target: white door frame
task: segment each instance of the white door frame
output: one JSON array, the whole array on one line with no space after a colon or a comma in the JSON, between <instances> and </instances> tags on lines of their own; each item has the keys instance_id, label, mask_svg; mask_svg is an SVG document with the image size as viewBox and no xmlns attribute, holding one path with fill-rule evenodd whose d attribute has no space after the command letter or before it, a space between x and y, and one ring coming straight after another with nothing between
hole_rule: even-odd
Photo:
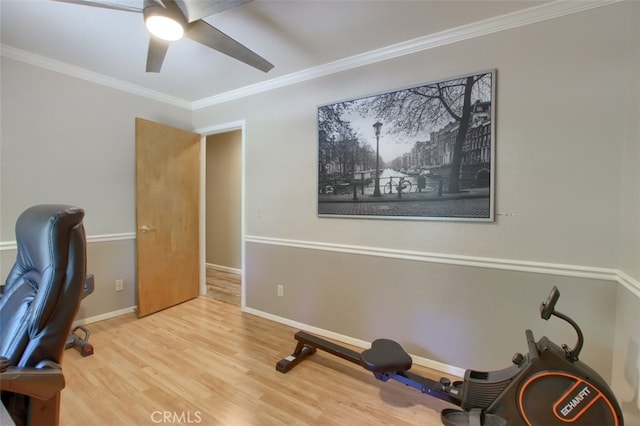
<instances>
[{"instance_id":1,"label":"white door frame","mask_svg":"<svg viewBox=\"0 0 640 426\"><path fill-rule=\"evenodd\" d=\"M245 267L245 144L246 120L240 120L232 122L195 129L194 132L198 133L202 136L200 144L200 176L201 180L200 189L200 236L199 240L200 254L200 294L205 296L207 291L206 286L206 201L206 138L211 135L239 130L241 131L241 237L241 310L245 311L245 281L244 277Z\"/></svg>"}]
</instances>

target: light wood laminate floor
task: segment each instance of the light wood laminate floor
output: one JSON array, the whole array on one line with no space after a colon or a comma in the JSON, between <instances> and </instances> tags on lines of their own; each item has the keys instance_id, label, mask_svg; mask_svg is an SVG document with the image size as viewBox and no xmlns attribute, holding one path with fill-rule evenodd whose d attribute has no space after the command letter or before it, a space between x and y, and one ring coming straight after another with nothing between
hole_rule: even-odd
<instances>
[{"instance_id":1,"label":"light wood laminate floor","mask_svg":"<svg viewBox=\"0 0 640 426\"><path fill-rule=\"evenodd\" d=\"M96 354L85 358L72 348L66 351L63 361L66 386L62 393L60 424L65 426L82 425L144 425L167 424L241 425L440 425L440 412L447 404L396 382L381 383L363 368L320 351L284 375L275 370L276 362L294 351L294 328L241 312L237 307L205 297L200 297L141 319L131 314L88 325ZM415 366L412 371L437 379L440 374Z\"/></svg>"},{"instance_id":2,"label":"light wood laminate floor","mask_svg":"<svg viewBox=\"0 0 640 426\"><path fill-rule=\"evenodd\" d=\"M211 267L206 267L206 281L207 291L206 296L239 307L241 304L241 275L236 273L221 271Z\"/></svg>"}]
</instances>

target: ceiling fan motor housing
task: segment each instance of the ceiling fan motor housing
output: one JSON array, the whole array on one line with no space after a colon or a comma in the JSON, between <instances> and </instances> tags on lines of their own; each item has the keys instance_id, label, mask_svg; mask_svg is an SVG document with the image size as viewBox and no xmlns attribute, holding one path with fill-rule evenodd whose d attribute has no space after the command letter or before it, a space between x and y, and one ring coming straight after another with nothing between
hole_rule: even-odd
<instances>
[{"instance_id":1,"label":"ceiling fan motor housing","mask_svg":"<svg viewBox=\"0 0 640 426\"><path fill-rule=\"evenodd\" d=\"M145 23L149 31L155 36L165 40L172 41L178 40L182 37L187 26L187 22L181 11L174 2L166 2L166 8L152 0L150 1L145 1L143 13Z\"/></svg>"}]
</instances>

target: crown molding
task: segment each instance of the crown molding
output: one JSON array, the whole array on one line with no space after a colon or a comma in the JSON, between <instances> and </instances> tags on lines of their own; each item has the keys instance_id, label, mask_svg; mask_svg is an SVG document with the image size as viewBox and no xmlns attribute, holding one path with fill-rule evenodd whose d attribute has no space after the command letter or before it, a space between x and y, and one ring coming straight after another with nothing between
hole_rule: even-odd
<instances>
[{"instance_id":1,"label":"crown molding","mask_svg":"<svg viewBox=\"0 0 640 426\"><path fill-rule=\"evenodd\" d=\"M191 102L120 80L9 46L0 44L0 54L5 57L78 78L143 97L193 111L276 89L398 57L458 42L573 14L621 2L625 0L597 0L575 1L557 0L523 10L491 18L388 46L282 76Z\"/></svg>"},{"instance_id":2,"label":"crown molding","mask_svg":"<svg viewBox=\"0 0 640 426\"><path fill-rule=\"evenodd\" d=\"M574 1L558 0L527 9L491 18L417 38L359 54L329 63L265 81L192 102L191 109L197 110L256 94L318 78L325 76L414 53L431 49L458 42L528 25L620 2L625 0L602 0Z\"/></svg>"},{"instance_id":3,"label":"crown molding","mask_svg":"<svg viewBox=\"0 0 640 426\"><path fill-rule=\"evenodd\" d=\"M82 68L9 46L0 43L0 52L1 56L73 77L128 93L143 97L168 104L185 109L191 109L191 102L159 92Z\"/></svg>"}]
</instances>

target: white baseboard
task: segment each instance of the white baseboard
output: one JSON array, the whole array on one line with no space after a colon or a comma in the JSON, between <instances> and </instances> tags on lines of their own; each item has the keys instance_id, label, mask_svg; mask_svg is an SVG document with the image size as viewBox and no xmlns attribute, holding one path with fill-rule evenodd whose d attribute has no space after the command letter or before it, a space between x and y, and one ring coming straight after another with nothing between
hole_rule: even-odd
<instances>
[{"instance_id":1,"label":"white baseboard","mask_svg":"<svg viewBox=\"0 0 640 426\"><path fill-rule=\"evenodd\" d=\"M253 315L296 328L327 338L363 349L367 349L371 347L371 343L344 335L322 329L302 323L254 309L243 306L242 311ZM410 354L413 360L414 364L429 368L447 374L462 378L465 373L465 369L453 366L426 358L417 356ZM294 340L292 335L292 345L290 349L294 348Z\"/></svg>"},{"instance_id":2,"label":"white baseboard","mask_svg":"<svg viewBox=\"0 0 640 426\"><path fill-rule=\"evenodd\" d=\"M334 340L364 349L368 348L372 345L368 342L301 323L251 308L242 307L242 311L263 318L316 334L316 335ZM448 365L440 362L417 356L411 355L415 364L422 366L450 375L458 377L464 377L465 369ZM78 320L73 323L72 327L89 324L113 318L119 316L135 312L137 307L132 306L127 308L122 309ZM294 343L292 338L292 345Z\"/></svg>"},{"instance_id":3,"label":"white baseboard","mask_svg":"<svg viewBox=\"0 0 640 426\"><path fill-rule=\"evenodd\" d=\"M215 264L210 263L206 263L205 265L207 269L208 268L214 269L219 271L232 273L240 275L241 273L241 269L234 268Z\"/></svg>"},{"instance_id":4,"label":"white baseboard","mask_svg":"<svg viewBox=\"0 0 640 426\"><path fill-rule=\"evenodd\" d=\"M105 320L127 314L132 313L136 311L136 306L131 306L126 308L94 316L81 319L74 321L72 328L80 325L85 325Z\"/></svg>"}]
</instances>

